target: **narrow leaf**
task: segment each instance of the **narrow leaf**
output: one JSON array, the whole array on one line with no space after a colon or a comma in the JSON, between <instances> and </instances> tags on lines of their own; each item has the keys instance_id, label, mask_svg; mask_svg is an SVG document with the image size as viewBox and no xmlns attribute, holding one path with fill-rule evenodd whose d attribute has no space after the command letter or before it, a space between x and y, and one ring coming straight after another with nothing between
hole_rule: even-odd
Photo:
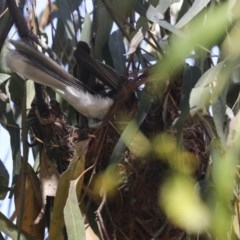
<instances>
[{"instance_id":1,"label":"narrow leaf","mask_svg":"<svg viewBox=\"0 0 240 240\"><path fill-rule=\"evenodd\" d=\"M226 88L228 87L224 88L222 92L219 96L215 103L212 106L213 121L214 121L216 128L217 133L220 139L222 144L226 143L225 142L225 136L224 131L226 119L226 96L228 88Z\"/></svg>"},{"instance_id":2,"label":"narrow leaf","mask_svg":"<svg viewBox=\"0 0 240 240\"><path fill-rule=\"evenodd\" d=\"M9 174L3 163L1 159L0 160L0 200L2 200L6 197L8 185L9 183Z\"/></svg>"},{"instance_id":3,"label":"narrow leaf","mask_svg":"<svg viewBox=\"0 0 240 240\"><path fill-rule=\"evenodd\" d=\"M69 193L64 210L64 218L68 235L68 239L73 240L85 240L86 238L86 234L84 222L84 219L80 210L77 195L76 193L77 187L78 182L80 178L78 178L78 179L70 181Z\"/></svg>"},{"instance_id":4,"label":"narrow leaf","mask_svg":"<svg viewBox=\"0 0 240 240\"><path fill-rule=\"evenodd\" d=\"M165 22L164 17L159 11L159 10L151 5L150 5L146 13L146 15L147 19L153 22L158 24L158 25L162 27L179 36L184 36L182 32L174 26L166 21Z\"/></svg>"},{"instance_id":5,"label":"narrow leaf","mask_svg":"<svg viewBox=\"0 0 240 240\"><path fill-rule=\"evenodd\" d=\"M211 1L209 0L195 0L192 6L191 7L185 14L177 23L174 27L181 28L184 26L194 18L198 13L202 11L202 9Z\"/></svg>"},{"instance_id":6,"label":"narrow leaf","mask_svg":"<svg viewBox=\"0 0 240 240\"><path fill-rule=\"evenodd\" d=\"M201 77L196 85L192 90L189 101L191 114L193 115L198 111L202 109L204 110L212 103L216 101L219 95L226 85L227 81L227 68L223 68L227 62L223 61L207 71Z\"/></svg>"},{"instance_id":7,"label":"narrow leaf","mask_svg":"<svg viewBox=\"0 0 240 240\"><path fill-rule=\"evenodd\" d=\"M148 112L149 111L151 106L151 102L148 95L143 92L142 91L139 95L139 108L135 118L133 120L129 122L122 134L120 138L115 146L113 151L109 162L112 163L119 161L123 152L126 148L127 147L137 155L142 156L148 152L150 147L149 143L147 139L141 132L139 129L140 126L146 117ZM142 146L141 150L140 151L139 147Z\"/></svg>"},{"instance_id":8,"label":"narrow leaf","mask_svg":"<svg viewBox=\"0 0 240 240\"><path fill-rule=\"evenodd\" d=\"M115 30L111 35L109 39L109 47L113 61L114 69L116 69L119 74L125 75L126 73L126 57L124 54L126 53L123 36L122 32L119 30Z\"/></svg>"},{"instance_id":9,"label":"narrow leaf","mask_svg":"<svg viewBox=\"0 0 240 240\"><path fill-rule=\"evenodd\" d=\"M166 11L172 4L180 2L180 0L160 0L158 5L157 8L163 15Z\"/></svg>"},{"instance_id":10,"label":"narrow leaf","mask_svg":"<svg viewBox=\"0 0 240 240\"><path fill-rule=\"evenodd\" d=\"M26 173L22 167L20 174L16 183L15 192L15 205L18 224L24 231L38 239L43 239L44 233L45 223L46 222L42 221L37 224L34 224L34 221L37 217L41 209L42 205L41 192L39 191L40 187L40 182L38 178L31 165L27 164ZM24 194L24 202L22 206L22 194ZM26 182L24 182L24 175L26 175Z\"/></svg>"},{"instance_id":11,"label":"narrow leaf","mask_svg":"<svg viewBox=\"0 0 240 240\"><path fill-rule=\"evenodd\" d=\"M1 84L10 78L11 76L7 74L1 73L0 74L0 84Z\"/></svg>"},{"instance_id":12,"label":"narrow leaf","mask_svg":"<svg viewBox=\"0 0 240 240\"><path fill-rule=\"evenodd\" d=\"M69 165L68 169L61 175L59 182L53 208L52 219L50 227L49 238L49 240L53 240L57 239L60 240L64 239L63 234L64 223L64 219L63 210L67 200L69 191L69 185L71 180L74 180L78 178L82 173L84 169L85 159L85 152L88 142L89 141L83 141L76 144L76 148L74 156L72 160ZM81 186L80 182L78 186L80 186L81 188ZM81 178L81 181L83 181L83 178ZM77 191L80 192L79 188Z\"/></svg>"},{"instance_id":13,"label":"narrow leaf","mask_svg":"<svg viewBox=\"0 0 240 240\"><path fill-rule=\"evenodd\" d=\"M152 84L157 86L155 90L157 95L161 94L161 90L165 85L166 82L172 74L177 72L176 71L183 65L185 60L192 50L201 47L199 46L210 47L216 43L229 26L229 15L226 14L227 8L227 4L223 4L220 6L210 10L206 13L193 20L189 26L184 32L184 36L174 36L171 42L171 46L168 51L165 58L160 61L153 69L153 73L151 77ZM215 21L211 21L214 17Z\"/></svg>"},{"instance_id":14,"label":"narrow leaf","mask_svg":"<svg viewBox=\"0 0 240 240\"><path fill-rule=\"evenodd\" d=\"M85 17L83 26L81 34L81 41L83 41L87 43L89 46L91 39L92 21L89 14L87 13Z\"/></svg>"},{"instance_id":15,"label":"narrow leaf","mask_svg":"<svg viewBox=\"0 0 240 240\"><path fill-rule=\"evenodd\" d=\"M127 53L127 55L133 54L134 53L141 42L143 40L144 36L142 29L143 28L140 28L137 33L133 36L132 40L131 40L129 49Z\"/></svg>"},{"instance_id":16,"label":"narrow leaf","mask_svg":"<svg viewBox=\"0 0 240 240\"><path fill-rule=\"evenodd\" d=\"M12 239L18 239L19 233L16 225L15 225L5 216L0 212L0 231L3 232ZM20 236L20 240L35 240L37 239L33 237L26 233L21 232Z\"/></svg>"},{"instance_id":17,"label":"narrow leaf","mask_svg":"<svg viewBox=\"0 0 240 240\"><path fill-rule=\"evenodd\" d=\"M108 37L110 34L112 28L113 22L113 20L106 8L103 2L99 0L96 1L96 13L94 21L95 25L95 36L94 53L94 57L95 57L100 60L104 59L103 58L103 49L105 45L108 41Z\"/></svg>"}]
</instances>

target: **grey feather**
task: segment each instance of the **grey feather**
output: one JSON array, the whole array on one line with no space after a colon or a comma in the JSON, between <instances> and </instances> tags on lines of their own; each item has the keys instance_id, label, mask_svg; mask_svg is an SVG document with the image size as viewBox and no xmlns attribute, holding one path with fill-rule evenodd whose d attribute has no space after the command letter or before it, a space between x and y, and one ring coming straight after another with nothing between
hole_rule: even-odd
<instances>
[{"instance_id":1,"label":"grey feather","mask_svg":"<svg viewBox=\"0 0 240 240\"><path fill-rule=\"evenodd\" d=\"M7 57L7 63L10 69L20 75L27 79L30 79L40 84L42 84L52 88L55 91L61 96L80 113L85 116L89 118L99 119L103 119L108 112L114 101L110 98L92 94L90 90L80 81L71 75L63 68L42 53L38 51L31 46L21 41L13 41L9 41L15 46L15 50L9 50Z\"/></svg>"}]
</instances>

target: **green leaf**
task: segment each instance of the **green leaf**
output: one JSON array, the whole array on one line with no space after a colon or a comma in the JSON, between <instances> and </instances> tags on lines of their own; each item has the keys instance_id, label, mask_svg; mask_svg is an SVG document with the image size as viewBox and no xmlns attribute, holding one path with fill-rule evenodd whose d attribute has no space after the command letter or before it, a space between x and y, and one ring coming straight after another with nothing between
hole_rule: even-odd
<instances>
[{"instance_id":1,"label":"green leaf","mask_svg":"<svg viewBox=\"0 0 240 240\"><path fill-rule=\"evenodd\" d=\"M21 109L15 103L14 105L8 101L6 102L0 101L1 123L4 128L9 132L10 137L10 141L12 153L13 165L13 176L19 174L20 170L21 163L20 140L20 128L18 124L18 120L20 122L21 118L20 111L21 113ZM22 102L22 100L23 96L19 95L23 93L19 90L23 89L19 87L17 82L15 87L13 82L20 80L18 81L23 81L20 77L14 78L17 76L15 75L10 79L10 83L12 80L12 86L11 88L9 84L9 89L7 88L3 89L10 98L12 93L14 96L14 91L18 97L20 97ZM16 91L17 91L19 92L17 94Z\"/></svg>"},{"instance_id":2,"label":"green leaf","mask_svg":"<svg viewBox=\"0 0 240 240\"><path fill-rule=\"evenodd\" d=\"M2 161L1 159L0 162L0 199L3 200L6 196L8 188L9 180L9 174Z\"/></svg>"},{"instance_id":3,"label":"green leaf","mask_svg":"<svg viewBox=\"0 0 240 240\"><path fill-rule=\"evenodd\" d=\"M116 30L110 35L109 42L109 47L113 61L114 69L116 69L119 74L125 75L126 73L126 57L124 54L126 53L124 44L123 35L120 30Z\"/></svg>"},{"instance_id":4,"label":"green leaf","mask_svg":"<svg viewBox=\"0 0 240 240\"><path fill-rule=\"evenodd\" d=\"M56 28L56 32L53 41L53 50L61 60L64 65L67 64L69 64L70 60L69 60L72 55L74 47L76 44L75 39L75 35L73 25L71 21L72 20L66 20L58 19Z\"/></svg>"},{"instance_id":5,"label":"green leaf","mask_svg":"<svg viewBox=\"0 0 240 240\"><path fill-rule=\"evenodd\" d=\"M9 54L9 48L8 50L9 45L8 42L5 42L5 43L2 48L0 54L0 72L8 74L11 72L7 65L6 61L7 57L8 52Z\"/></svg>"},{"instance_id":6,"label":"green leaf","mask_svg":"<svg viewBox=\"0 0 240 240\"><path fill-rule=\"evenodd\" d=\"M112 2L113 10L121 19L126 19L128 17L132 10L134 5L135 0L121 1L117 0L113 0ZM114 12L110 13L113 14L113 13Z\"/></svg>"},{"instance_id":7,"label":"green leaf","mask_svg":"<svg viewBox=\"0 0 240 240\"><path fill-rule=\"evenodd\" d=\"M112 28L113 22L113 20L105 6L100 0L97 0L96 3L96 13L94 21L95 25L94 24L95 29L94 29L96 33L94 34L96 35L94 47L94 57L100 60L104 59L103 58L103 49L106 44L107 44L110 33Z\"/></svg>"},{"instance_id":8,"label":"green leaf","mask_svg":"<svg viewBox=\"0 0 240 240\"><path fill-rule=\"evenodd\" d=\"M76 180L80 175L81 177L83 170L84 172L85 156L85 152L88 142L89 141L83 141L76 144L75 153L73 158L70 163L68 168L61 176L59 180L59 182L54 203L52 216L50 228L49 237L50 240L56 240L54 239L62 240L64 239L63 235L64 221L64 215L63 211L68 197L69 189L69 185L71 180ZM82 183L79 181L83 181L82 177L78 182L78 188L80 188ZM78 189L79 193L82 189Z\"/></svg>"},{"instance_id":9,"label":"green leaf","mask_svg":"<svg viewBox=\"0 0 240 240\"><path fill-rule=\"evenodd\" d=\"M91 39L92 21L89 14L87 12L84 20L82 31L81 34L81 41L83 41L87 43L89 45L90 45Z\"/></svg>"},{"instance_id":10,"label":"green leaf","mask_svg":"<svg viewBox=\"0 0 240 240\"><path fill-rule=\"evenodd\" d=\"M2 8L0 19L0 30L1 34L0 35L0 53L4 45L6 39L13 25L13 20L9 13L9 11L7 11L3 14L3 9ZM5 7L5 1L1 1L1 2L3 5L4 6L0 6L1 8Z\"/></svg>"},{"instance_id":11,"label":"green leaf","mask_svg":"<svg viewBox=\"0 0 240 240\"><path fill-rule=\"evenodd\" d=\"M207 6L207 4L211 1L209 0L197 0L199 1L194 1L193 5L191 7L180 20L176 23L175 27L180 28L182 28L184 26L194 18L198 13L202 11L203 8Z\"/></svg>"},{"instance_id":12,"label":"green leaf","mask_svg":"<svg viewBox=\"0 0 240 240\"><path fill-rule=\"evenodd\" d=\"M157 5L159 2L159 0L144 1L142 0L135 0L134 3L134 10L141 16L145 17L146 15L147 9L149 8L150 4L154 6L158 6Z\"/></svg>"},{"instance_id":13,"label":"green leaf","mask_svg":"<svg viewBox=\"0 0 240 240\"><path fill-rule=\"evenodd\" d=\"M114 148L109 162L110 164L118 162L127 146L131 149L129 150L134 150L134 154L142 156L148 152L150 146L148 140L142 134L139 130L139 127L146 117L148 112L149 112L151 106L151 102L149 97L146 93L142 92L140 92L138 96L139 96L139 108L135 117L132 121L130 121L121 135L121 136ZM136 148L136 144L134 144L134 140L138 143L145 144L145 146L143 145L139 145L142 146L142 151L137 152L139 151Z\"/></svg>"},{"instance_id":14,"label":"green leaf","mask_svg":"<svg viewBox=\"0 0 240 240\"><path fill-rule=\"evenodd\" d=\"M56 2L55 3L59 10L57 17L61 18L63 20L71 19L71 16L72 12L78 8L82 2L82 0L73 0L69 1L61 0L56 0Z\"/></svg>"},{"instance_id":15,"label":"green leaf","mask_svg":"<svg viewBox=\"0 0 240 240\"><path fill-rule=\"evenodd\" d=\"M191 93L189 102L190 106L191 115L194 115L197 111L202 110L206 110L206 109L210 104L215 102L218 98L224 88L225 88L228 81L229 69L225 67L226 61L223 61L218 64L203 74L199 80L194 88L193 88Z\"/></svg>"},{"instance_id":16,"label":"green leaf","mask_svg":"<svg viewBox=\"0 0 240 240\"><path fill-rule=\"evenodd\" d=\"M177 135L178 140L181 140L182 135L182 131L183 125L185 121L189 115L189 109L190 111L189 102L190 94L192 90L192 89L197 82L201 76L201 72L199 68L195 66L186 66L184 69L182 83L181 90L180 109L180 115L176 123L176 128L178 132Z\"/></svg>"},{"instance_id":17,"label":"green leaf","mask_svg":"<svg viewBox=\"0 0 240 240\"><path fill-rule=\"evenodd\" d=\"M217 133L220 139L222 144L226 143L225 142L225 134L224 132L226 120L226 96L228 88L226 88L228 87L224 88L222 92L219 96L215 103L212 105L212 109L213 121L214 121Z\"/></svg>"},{"instance_id":18,"label":"green leaf","mask_svg":"<svg viewBox=\"0 0 240 240\"><path fill-rule=\"evenodd\" d=\"M184 36L182 32L174 26L166 21L164 20L164 16L157 8L150 5L148 9L147 8L146 16L148 20L158 24L160 26L179 36Z\"/></svg>"},{"instance_id":19,"label":"green leaf","mask_svg":"<svg viewBox=\"0 0 240 240\"><path fill-rule=\"evenodd\" d=\"M13 74L11 80L10 78L9 87L9 91L11 99L16 105L17 107L21 108L23 101L23 94L24 90L25 80L20 77L16 74Z\"/></svg>"},{"instance_id":20,"label":"green leaf","mask_svg":"<svg viewBox=\"0 0 240 240\"><path fill-rule=\"evenodd\" d=\"M26 84L27 97L26 102L27 100L26 105L26 109L30 109L31 107L32 102L35 96L35 92L34 83L33 81L27 81Z\"/></svg>"},{"instance_id":21,"label":"green leaf","mask_svg":"<svg viewBox=\"0 0 240 240\"><path fill-rule=\"evenodd\" d=\"M140 28L134 35L131 40L130 43L129 49L127 53L129 55L134 53L144 38L144 34L142 30L142 28Z\"/></svg>"},{"instance_id":22,"label":"green leaf","mask_svg":"<svg viewBox=\"0 0 240 240\"><path fill-rule=\"evenodd\" d=\"M75 31L72 19L72 15L73 11L77 9L81 3L83 1L81 0L67 1L61 0L57 0L55 3L58 9L60 9L54 14L57 18L57 23L55 35L53 41L53 49L55 53L59 56L63 63L64 64L69 64L69 59L72 55L73 49L76 44L76 40Z\"/></svg>"},{"instance_id":23,"label":"green leaf","mask_svg":"<svg viewBox=\"0 0 240 240\"><path fill-rule=\"evenodd\" d=\"M75 40L75 32L73 22L70 20L65 20L64 23L65 28L68 39L72 41Z\"/></svg>"},{"instance_id":24,"label":"green leaf","mask_svg":"<svg viewBox=\"0 0 240 240\"><path fill-rule=\"evenodd\" d=\"M7 218L0 212L0 231L3 232L12 239L29 240L37 240L29 235L29 234L21 232L20 237L21 238L17 238L19 237L19 232L17 226L15 225Z\"/></svg>"},{"instance_id":25,"label":"green leaf","mask_svg":"<svg viewBox=\"0 0 240 240\"><path fill-rule=\"evenodd\" d=\"M190 94L193 88L200 78L201 76L201 72L199 68L195 66L186 66L184 70L182 84L182 91L181 95L180 106L181 116L183 116L185 118L189 113L189 102Z\"/></svg>"},{"instance_id":26,"label":"green leaf","mask_svg":"<svg viewBox=\"0 0 240 240\"><path fill-rule=\"evenodd\" d=\"M171 44L165 58L160 61L153 70L150 80L152 83L157 85L156 92L156 96L160 95L159 91L164 87L166 82L172 74L176 73L179 68L183 65L185 60L195 48L203 47L208 48L212 47L222 36L226 30L226 28L230 26L229 19L229 15L226 13L228 5L223 3L220 7L215 7L214 9L210 9L207 13L201 15L193 20L186 30L180 36L176 36L172 39Z\"/></svg>"},{"instance_id":27,"label":"green leaf","mask_svg":"<svg viewBox=\"0 0 240 240\"><path fill-rule=\"evenodd\" d=\"M235 149L235 150L239 151L238 148L239 150L240 134L240 112L238 112L234 118L232 118L229 124L228 134L227 139L227 147ZM228 148L226 149L229 150ZM236 160L238 160L237 158Z\"/></svg>"},{"instance_id":28,"label":"green leaf","mask_svg":"<svg viewBox=\"0 0 240 240\"><path fill-rule=\"evenodd\" d=\"M77 196L76 191L77 186L79 178L78 179L70 181L69 192L65 207L64 208L64 218L66 226L68 237L68 239L75 240L85 240L86 238L86 234L85 230L84 219L80 210Z\"/></svg>"},{"instance_id":29,"label":"green leaf","mask_svg":"<svg viewBox=\"0 0 240 240\"><path fill-rule=\"evenodd\" d=\"M177 3L181 1L179 0L160 0L159 3L156 8L163 14L164 14L169 7L174 3Z\"/></svg>"},{"instance_id":30,"label":"green leaf","mask_svg":"<svg viewBox=\"0 0 240 240\"><path fill-rule=\"evenodd\" d=\"M10 78L11 78L11 76L7 74L1 73L0 74L0 84L4 83L6 81Z\"/></svg>"}]
</instances>

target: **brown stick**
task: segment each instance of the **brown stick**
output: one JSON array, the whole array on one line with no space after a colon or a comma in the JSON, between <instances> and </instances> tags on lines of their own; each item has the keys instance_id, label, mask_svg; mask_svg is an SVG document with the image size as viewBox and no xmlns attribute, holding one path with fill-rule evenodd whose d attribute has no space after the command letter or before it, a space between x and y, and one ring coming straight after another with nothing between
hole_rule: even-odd
<instances>
[{"instance_id":1,"label":"brown stick","mask_svg":"<svg viewBox=\"0 0 240 240\"><path fill-rule=\"evenodd\" d=\"M6 1L9 11L9 12L12 17L17 29L19 34L21 38L26 38L26 39L30 37L30 30L29 30L24 18L20 10L16 4L16 1L14 0L10 0Z\"/></svg>"}]
</instances>

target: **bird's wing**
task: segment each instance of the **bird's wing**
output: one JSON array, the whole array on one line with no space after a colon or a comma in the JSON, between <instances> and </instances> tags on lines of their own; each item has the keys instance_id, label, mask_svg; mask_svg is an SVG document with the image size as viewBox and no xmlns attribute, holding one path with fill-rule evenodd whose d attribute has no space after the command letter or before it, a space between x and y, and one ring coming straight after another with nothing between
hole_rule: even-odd
<instances>
[{"instance_id":1,"label":"bird's wing","mask_svg":"<svg viewBox=\"0 0 240 240\"><path fill-rule=\"evenodd\" d=\"M67 71L52 60L47 57L42 53L38 51L30 45L25 43L21 41L15 41L11 40L10 42L15 46L15 50L9 50L7 58L7 63L10 69L15 72L21 75L25 78L30 79L36 82L50 87L60 95L71 105L80 113L85 116L91 118L102 119L106 114L113 103L112 99L93 94L82 82L70 75Z\"/></svg>"},{"instance_id":2,"label":"bird's wing","mask_svg":"<svg viewBox=\"0 0 240 240\"><path fill-rule=\"evenodd\" d=\"M88 49L88 45L84 42L80 41L77 46L77 48L74 53L74 56L77 62L83 66L86 69L91 72L100 80L113 91L117 92L121 89L123 85L126 80L124 77L109 66L91 57L90 53L90 49Z\"/></svg>"}]
</instances>

